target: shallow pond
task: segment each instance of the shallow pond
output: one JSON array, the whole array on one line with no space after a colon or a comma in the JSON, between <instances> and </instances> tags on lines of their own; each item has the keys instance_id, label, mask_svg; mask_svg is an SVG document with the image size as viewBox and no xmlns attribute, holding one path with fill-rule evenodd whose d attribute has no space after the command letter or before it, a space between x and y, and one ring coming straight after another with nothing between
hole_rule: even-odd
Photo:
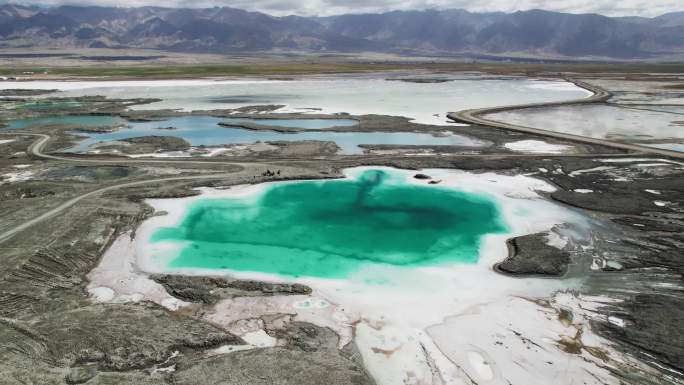
<instances>
[{"instance_id":1,"label":"shallow pond","mask_svg":"<svg viewBox=\"0 0 684 385\"><path fill-rule=\"evenodd\" d=\"M304 140L333 141L341 148L341 152L345 154L359 154L363 152L359 144L441 145L481 146L485 143L463 136L457 135L441 136L437 137L427 133L396 133L374 132L325 132L317 131L290 133L285 133L273 131L253 130L218 126L218 123L227 121L226 119L206 116L184 116L171 118L162 121L142 122L129 122L130 127L107 133L77 133L89 137L68 150L72 152L82 152L88 150L89 146L102 141L111 141L134 137L155 135L160 136L173 136L185 139L192 145L199 145L212 146L224 144L253 143L259 141L300 141ZM289 124L305 120L285 121ZM174 129L162 129L167 127L174 127Z\"/></svg>"},{"instance_id":2,"label":"shallow pond","mask_svg":"<svg viewBox=\"0 0 684 385\"><path fill-rule=\"evenodd\" d=\"M603 138L641 144L646 146L662 148L678 151L684 151L684 107L643 106L619 107L600 105L585 105L583 106L565 106L550 108L536 108L502 112L486 115L489 119L542 129L596 138ZM653 143L655 140L662 143Z\"/></svg>"}]
</instances>

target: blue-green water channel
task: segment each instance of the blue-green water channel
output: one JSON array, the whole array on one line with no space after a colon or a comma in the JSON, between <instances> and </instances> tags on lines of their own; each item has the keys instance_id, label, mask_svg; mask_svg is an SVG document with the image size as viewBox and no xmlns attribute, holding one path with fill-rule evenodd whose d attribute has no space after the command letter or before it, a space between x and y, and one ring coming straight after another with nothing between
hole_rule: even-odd
<instances>
[{"instance_id":1,"label":"blue-green water channel","mask_svg":"<svg viewBox=\"0 0 684 385\"><path fill-rule=\"evenodd\" d=\"M223 269L266 273L290 276L307 276L327 278L343 278L369 264L380 264L407 267L417 267L448 263L477 263L481 236L507 231L496 204L490 198L433 185L416 185L405 183L403 174L382 169L370 169L352 178L340 180L291 182L267 185L262 193L243 198L200 199L192 202L178 226L157 229L150 238L150 243L165 242L179 243L180 252L166 267L173 269Z\"/></svg>"},{"instance_id":2,"label":"blue-green water channel","mask_svg":"<svg viewBox=\"0 0 684 385\"><path fill-rule=\"evenodd\" d=\"M197 146L201 145L212 146L224 144L253 143L259 141L301 141L305 140L334 141L341 148L341 152L347 154L358 154L363 152L359 144L442 145L463 145L480 146L481 142L462 136L456 135L444 137L436 137L430 134L414 133L354 132L306 131L292 133L244 129L237 127L222 127L217 124L227 119L207 116L184 116L171 118L162 121L142 122L129 122L130 127L107 133L80 133L78 134L89 137L67 151L73 152L82 152L87 150L89 146L99 142L119 140L127 138L153 135L166 136L175 136L185 139L191 144ZM307 119L288 121L288 125L307 120ZM259 120L254 121L260 124L266 123ZM171 130L159 128L175 127Z\"/></svg>"},{"instance_id":3,"label":"blue-green water channel","mask_svg":"<svg viewBox=\"0 0 684 385\"><path fill-rule=\"evenodd\" d=\"M237 125L245 123L307 129L322 129L340 126L355 126L357 121L350 119L267 119L221 118L206 116L192 116L172 117L161 121L129 122L118 117L97 115L67 115L59 116L21 119L8 122L7 129L21 129L36 125L69 125L94 127L101 126L128 126L115 131L99 133L85 132L75 132L85 138L66 151L71 152L83 152L88 150L91 145L105 141L111 141L144 136L173 136L182 138L195 146L203 145L208 146L274 141L302 141L306 140L333 141L340 147L343 154L359 154L363 152L359 145L363 144L428 145L444 145L483 146L482 142L464 136L454 135L437 137L427 133L348 132L318 131L306 131L291 133L245 129L238 127L221 127L218 123L233 123ZM171 127L175 129L165 129Z\"/></svg>"}]
</instances>

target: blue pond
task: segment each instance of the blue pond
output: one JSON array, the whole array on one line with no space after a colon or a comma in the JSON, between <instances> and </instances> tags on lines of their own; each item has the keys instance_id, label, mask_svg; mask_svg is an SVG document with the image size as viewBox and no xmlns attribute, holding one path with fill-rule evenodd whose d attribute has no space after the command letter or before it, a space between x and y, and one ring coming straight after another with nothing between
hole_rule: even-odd
<instances>
[{"instance_id":1,"label":"blue pond","mask_svg":"<svg viewBox=\"0 0 684 385\"><path fill-rule=\"evenodd\" d=\"M345 154L359 154L363 152L359 145L364 144L432 145L449 145L482 146L481 142L467 137L456 135L438 137L425 133L344 132L327 132L317 131L290 133L284 133L272 131L260 131L218 126L218 122L226 122L228 119L205 116L186 116L170 118L164 121L142 122L130 122L129 127L114 132L104 133L78 133L88 137L67 151L74 152L82 152L87 150L90 145L104 141L120 140L126 138L155 135L160 136L174 136L183 138L193 145L214 146L224 144L253 143L259 141L300 141L304 140L333 141L341 148L341 152ZM281 121L285 124L294 124L307 119ZM176 127L172 130L159 129L167 127ZM272 122L260 121L263 126Z\"/></svg>"},{"instance_id":2,"label":"blue pond","mask_svg":"<svg viewBox=\"0 0 684 385\"><path fill-rule=\"evenodd\" d=\"M258 119L236 118L219 118L207 116L192 116L174 117L159 121L141 122L128 122L120 117L85 115L69 115L63 116L32 118L11 121L7 124L9 129L20 129L35 125L60 124L69 124L87 126L105 126L124 125L128 126L113 132L101 133L78 132L78 135L87 137L67 152L85 152L91 145L104 141L110 141L143 136L176 136L184 139L194 146L204 145L208 146L274 141L296 141L311 140L336 142L343 154L359 154L363 152L359 145L363 144L426 145L446 145L483 146L482 142L461 135L453 135L436 137L428 133L347 132L306 131L291 133L252 130L235 127L221 127L218 123L233 123L237 125L245 123L316 130L340 126L352 126L358 123L353 119ZM175 130L162 129L174 126Z\"/></svg>"}]
</instances>

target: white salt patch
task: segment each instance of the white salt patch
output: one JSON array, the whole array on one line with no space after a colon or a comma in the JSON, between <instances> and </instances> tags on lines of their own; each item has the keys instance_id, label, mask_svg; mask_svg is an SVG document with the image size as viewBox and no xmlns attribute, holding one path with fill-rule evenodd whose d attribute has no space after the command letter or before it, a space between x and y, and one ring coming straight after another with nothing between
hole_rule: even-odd
<instances>
[{"instance_id":1,"label":"white salt patch","mask_svg":"<svg viewBox=\"0 0 684 385\"><path fill-rule=\"evenodd\" d=\"M559 249L563 249L567 244L569 239L561 237L560 235L553 231L552 231L548 233L547 238L547 245L558 248Z\"/></svg>"},{"instance_id":2,"label":"white salt patch","mask_svg":"<svg viewBox=\"0 0 684 385\"><path fill-rule=\"evenodd\" d=\"M539 168L538 170L543 173L547 173L548 171L548 169L544 168Z\"/></svg>"},{"instance_id":3,"label":"white salt patch","mask_svg":"<svg viewBox=\"0 0 684 385\"><path fill-rule=\"evenodd\" d=\"M158 365L155 365L155 367L152 372L153 373L172 373L176 371L176 364L171 365L167 367L162 366L168 364L172 359L177 357L181 355L179 351L174 351L164 362Z\"/></svg>"},{"instance_id":4,"label":"white salt patch","mask_svg":"<svg viewBox=\"0 0 684 385\"><path fill-rule=\"evenodd\" d=\"M477 352L470 351L467 352L468 360L480 379L485 381L489 381L493 379L494 374L489 364L485 361L484 357Z\"/></svg>"},{"instance_id":5,"label":"white salt patch","mask_svg":"<svg viewBox=\"0 0 684 385\"><path fill-rule=\"evenodd\" d=\"M647 190L643 190L646 192L657 195L661 195L661 192L657 190L645 189Z\"/></svg>"},{"instance_id":6,"label":"white salt patch","mask_svg":"<svg viewBox=\"0 0 684 385\"><path fill-rule=\"evenodd\" d=\"M663 201L655 201L653 202L656 206L661 207L667 206L671 202Z\"/></svg>"},{"instance_id":7,"label":"white salt patch","mask_svg":"<svg viewBox=\"0 0 684 385\"><path fill-rule=\"evenodd\" d=\"M680 163L673 160L665 159L642 158L608 158L606 159L596 159L600 162L609 163L623 163L642 162L646 162L655 161L659 162Z\"/></svg>"},{"instance_id":8,"label":"white salt patch","mask_svg":"<svg viewBox=\"0 0 684 385\"><path fill-rule=\"evenodd\" d=\"M650 286L655 287L671 289L676 290L681 290L681 286L678 284L671 283L667 282L654 282L650 284Z\"/></svg>"},{"instance_id":9,"label":"white salt patch","mask_svg":"<svg viewBox=\"0 0 684 385\"><path fill-rule=\"evenodd\" d=\"M14 141L14 139L9 139L11 140L0 140L0 145L10 143Z\"/></svg>"},{"instance_id":10,"label":"white salt patch","mask_svg":"<svg viewBox=\"0 0 684 385\"><path fill-rule=\"evenodd\" d=\"M35 174L33 171L20 171L18 172L14 172L3 174L0 180L0 184L5 183L11 183L24 181L31 180Z\"/></svg>"},{"instance_id":11,"label":"white salt patch","mask_svg":"<svg viewBox=\"0 0 684 385\"><path fill-rule=\"evenodd\" d=\"M666 372L677 374L679 377L675 378L671 376L665 375L665 378L669 380L670 382L675 383L678 381L680 376L684 376L684 372L678 371L666 366L662 365L656 361L650 361L651 364L657 367ZM646 355L654 359L653 355L647 354L649 353L643 353ZM662 371L661 373L657 373L663 375Z\"/></svg>"},{"instance_id":12,"label":"white salt patch","mask_svg":"<svg viewBox=\"0 0 684 385\"><path fill-rule=\"evenodd\" d=\"M173 364L173 365L166 367L159 368L155 368L152 372L153 373L172 373L176 371L176 364Z\"/></svg>"},{"instance_id":13,"label":"white salt patch","mask_svg":"<svg viewBox=\"0 0 684 385\"><path fill-rule=\"evenodd\" d=\"M542 153L557 154L566 152L570 151L573 147L568 145L552 144L543 141L533 140L522 140L520 141L512 142L504 144L504 147L510 150L518 152L535 153Z\"/></svg>"},{"instance_id":14,"label":"white salt patch","mask_svg":"<svg viewBox=\"0 0 684 385\"><path fill-rule=\"evenodd\" d=\"M183 151L174 151L172 152L151 153L141 154L127 154L126 156L133 158L185 158L193 156Z\"/></svg>"},{"instance_id":15,"label":"white salt patch","mask_svg":"<svg viewBox=\"0 0 684 385\"><path fill-rule=\"evenodd\" d=\"M593 193L594 191L590 189L575 189L574 192L585 194L589 193Z\"/></svg>"},{"instance_id":16,"label":"white salt patch","mask_svg":"<svg viewBox=\"0 0 684 385\"><path fill-rule=\"evenodd\" d=\"M93 298L97 302L109 302L113 300L115 296L115 292L111 288L105 287L91 287L87 289L89 293Z\"/></svg>"},{"instance_id":17,"label":"white salt patch","mask_svg":"<svg viewBox=\"0 0 684 385\"><path fill-rule=\"evenodd\" d=\"M642 162L646 161L647 162L652 161L682 165L684 165L684 163L666 159L660 159L640 158L611 158L607 159L599 159L599 161L606 163L625 163L638 162Z\"/></svg>"},{"instance_id":18,"label":"white salt patch","mask_svg":"<svg viewBox=\"0 0 684 385\"><path fill-rule=\"evenodd\" d=\"M229 151L229 149L225 148L209 148L207 153L201 155L204 157L213 157L222 153Z\"/></svg>"},{"instance_id":19,"label":"white salt patch","mask_svg":"<svg viewBox=\"0 0 684 385\"><path fill-rule=\"evenodd\" d=\"M635 167L656 167L667 166L671 166L671 164L669 163L638 163L640 164L636 164Z\"/></svg>"},{"instance_id":20,"label":"white salt patch","mask_svg":"<svg viewBox=\"0 0 684 385\"><path fill-rule=\"evenodd\" d=\"M458 381L446 383L526 384L533 385L585 383L619 384L619 380L615 379L599 360L584 351L577 355L564 353L557 342L564 338L573 338L577 333L577 327L583 327L582 342L589 346L602 346L606 341L595 338L583 323L567 325L559 321L557 312L554 308L542 307L531 301L518 297L509 296L490 302L484 302L465 309L428 328L427 332L439 349L458 367L463 371ZM580 321L583 313L569 306Z\"/></svg>"},{"instance_id":21,"label":"white salt patch","mask_svg":"<svg viewBox=\"0 0 684 385\"><path fill-rule=\"evenodd\" d=\"M139 302L145 300L154 302L171 310L175 310L188 304L169 295L162 286L149 278L147 274L140 272L135 261L136 255L133 251L134 249L130 233L125 233L119 237L105 253L99 265L86 276L90 282L87 289L95 302L109 302L116 303Z\"/></svg>"},{"instance_id":22,"label":"white salt patch","mask_svg":"<svg viewBox=\"0 0 684 385\"><path fill-rule=\"evenodd\" d=\"M623 268L622 264L619 263L619 262L611 260L607 260L605 261L604 262L604 267L608 267L617 270L622 270Z\"/></svg>"},{"instance_id":23,"label":"white salt patch","mask_svg":"<svg viewBox=\"0 0 684 385\"><path fill-rule=\"evenodd\" d=\"M19 165L14 165L13 167L15 168L22 169L30 167L30 165L28 164L23 164Z\"/></svg>"},{"instance_id":24,"label":"white salt patch","mask_svg":"<svg viewBox=\"0 0 684 385\"><path fill-rule=\"evenodd\" d=\"M623 319L613 316L609 316L608 318L608 322L616 326L621 327L625 327L626 323Z\"/></svg>"},{"instance_id":25,"label":"white salt patch","mask_svg":"<svg viewBox=\"0 0 684 385\"><path fill-rule=\"evenodd\" d=\"M182 301L176 298L166 298L161 301L161 305L166 308L173 311L180 309L185 303Z\"/></svg>"},{"instance_id":26,"label":"white salt patch","mask_svg":"<svg viewBox=\"0 0 684 385\"><path fill-rule=\"evenodd\" d=\"M135 293L131 294L121 294L112 299L111 302L116 303L138 303L144 300L145 298L144 294L142 293Z\"/></svg>"},{"instance_id":27,"label":"white salt patch","mask_svg":"<svg viewBox=\"0 0 684 385\"><path fill-rule=\"evenodd\" d=\"M533 83L525 86L528 88L539 90L547 90L564 92L565 91L575 91L579 88L586 96L592 96L594 92L581 88L577 87L576 85L570 82L562 82L554 81L538 80Z\"/></svg>"},{"instance_id":28,"label":"white salt patch","mask_svg":"<svg viewBox=\"0 0 684 385\"><path fill-rule=\"evenodd\" d=\"M604 171L608 170L615 169L615 167L607 166L599 166L593 168L573 171L568 175L573 176L574 176L586 173L588 173L600 171Z\"/></svg>"},{"instance_id":29,"label":"white salt patch","mask_svg":"<svg viewBox=\"0 0 684 385\"><path fill-rule=\"evenodd\" d=\"M249 344L255 347L262 348L269 347L273 347L277 345L277 340L269 335L263 330L247 333L241 336L242 339Z\"/></svg>"},{"instance_id":30,"label":"white salt patch","mask_svg":"<svg viewBox=\"0 0 684 385\"><path fill-rule=\"evenodd\" d=\"M592 314L584 314L598 317L603 317L596 311L601 307L606 305L619 303L623 300L600 295L596 295L576 294L571 291L565 291L554 294L553 302L565 308L569 308L576 314L582 314L588 312ZM599 318L591 318L595 320Z\"/></svg>"},{"instance_id":31,"label":"white salt patch","mask_svg":"<svg viewBox=\"0 0 684 385\"><path fill-rule=\"evenodd\" d=\"M256 347L249 345L224 345L217 348L208 350L205 354L209 357L220 355L229 354L235 352L253 349Z\"/></svg>"}]
</instances>

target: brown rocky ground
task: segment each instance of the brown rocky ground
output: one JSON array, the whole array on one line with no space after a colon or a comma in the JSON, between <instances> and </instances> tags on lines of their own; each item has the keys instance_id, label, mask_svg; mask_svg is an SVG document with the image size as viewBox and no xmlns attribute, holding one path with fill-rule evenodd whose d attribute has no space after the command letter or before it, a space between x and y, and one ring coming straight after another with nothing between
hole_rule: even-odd
<instances>
[{"instance_id":1,"label":"brown rocky ground","mask_svg":"<svg viewBox=\"0 0 684 385\"><path fill-rule=\"evenodd\" d=\"M281 179L327 178L339 176L340 169L362 165L383 165L410 169L443 168L531 175L549 181L560 188L547 197L596 219L592 254L578 249L551 250L540 246L538 235L510 241L516 245L510 259L499 265L500 270L523 274L588 275L586 292L624 300L598 309L606 321L595 320L594 328L624 351L661 367L671 377L645 378L630 372L614 373L627 384L682 383L684 341L679 324L681 317L684 232L684 170L679 162L657 160L600 147L575 144L578 152L566 155L515 154L500 147L508 141L541 137L486 128L452 126L448 130L487 141L491 146L478 149L438 148L441 155L405 156L397 148L375 147L380 153L346 157L334 154L329 144L273 143L279 150L257 155L249 152L203 160L131 160L120 157L70 155L60 159L39 158L28 150L36 138L19 134L1 135L15 141L0 145L0 175L30 171L25 180L0 181L0 234L90 190L132 182L151 182L115 189L83 199L78 204L0 243L0 382L10 384L38 383L43 384L83 383L92 384L373 384L352 344L337 350L338 337L331 330L304 323L291 323L268 332L288 342L285 346L214 355L207 354L215 347L243 344L237 337L196 317L204 306L227 296L284 295L299 293L309 288L220 279L155 276L171 295L194 304L194 311L170 311L151 303L127 304L94 304L87 298L85 277L117 235L132 230L152 212L142 201L147 198L195 195L192 187L233 185ZM426 129L401 118L361 116L358 130L417 131ZM23 130L52 136L44 152L53 153L78 139L64 134L75 127L52 127ZM97 101L93 103L98 113L121 113L127 101ZM153 182L160 177L207 176L202 180ZM608 315L617 315L629 325L623 328L607 321ZM144 151L166 149L164 144L144 142ZM617 157L633 159L608 165L600 160ZM264 175L266 170L282 170L278 176ZM154 118L156 113L148 113L135 119ZM663 163L659 166L643 167L642 163ZM13 111L3 116L17 118ZM653 201L669 202L661 206Z\"/></svg>"}]
</instances>

